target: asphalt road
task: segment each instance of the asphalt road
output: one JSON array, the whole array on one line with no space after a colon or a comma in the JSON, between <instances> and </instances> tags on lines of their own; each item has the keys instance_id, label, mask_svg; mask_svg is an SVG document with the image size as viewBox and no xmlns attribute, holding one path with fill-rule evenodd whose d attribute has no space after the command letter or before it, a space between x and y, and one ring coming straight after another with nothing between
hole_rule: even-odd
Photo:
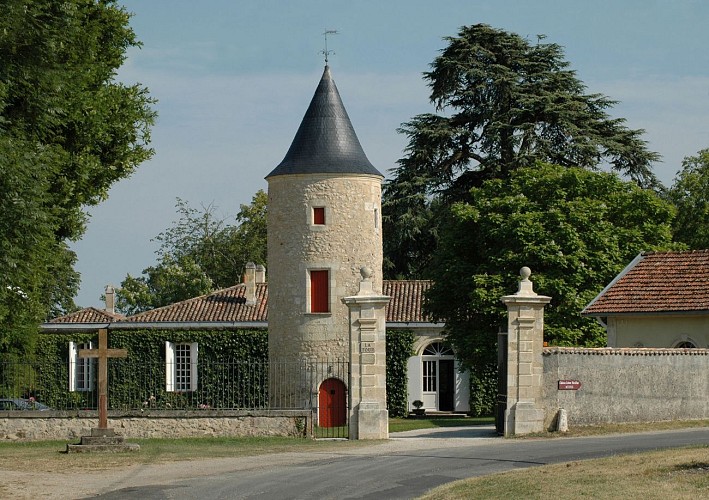
<instances>
[{"instance_id":1,"label":"asphalt road","mask_svg":"<svg viewBox=\"0 0 709 500\"><path fill-rule=\"evenodd\" d=\"M135 498L152 499L312 499L403 499L414 498L439 485L464 478L553 463L590 459L635 452L700 444L709 445L709 428L593 437L548 439L504 439L495 437L492 428L458 428L398 434L386 444L350 450L343 454L326 453L294 454L284 462L283 457L266 459L256 467L235 466L233 470L221 471L215 474L187 475L166 483L128 487L113 483L114 490L97 496L106 500Z\"/></svg>"}]
</instances>

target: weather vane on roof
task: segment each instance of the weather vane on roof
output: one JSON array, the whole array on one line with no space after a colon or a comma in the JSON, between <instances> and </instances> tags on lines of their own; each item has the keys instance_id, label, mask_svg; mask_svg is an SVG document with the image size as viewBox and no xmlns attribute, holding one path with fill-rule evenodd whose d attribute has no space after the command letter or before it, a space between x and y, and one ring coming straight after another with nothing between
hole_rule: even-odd
<instances>
[{"instance_id":1,"label":"weather vane on roof","mask_svg":"<svg viewBox=\"0 0 709 500\"><path fill-rule=\"evenodd\" d=\"M320 53L324 55L325 59L325 63L327 66L328 62L328 56L331 54L335 54L335 52L327 49L327 39L328 35L333 35L338 34L338 30L326 30L323 34L325 38L325 48Z\"/></svg>"}]
</instances>

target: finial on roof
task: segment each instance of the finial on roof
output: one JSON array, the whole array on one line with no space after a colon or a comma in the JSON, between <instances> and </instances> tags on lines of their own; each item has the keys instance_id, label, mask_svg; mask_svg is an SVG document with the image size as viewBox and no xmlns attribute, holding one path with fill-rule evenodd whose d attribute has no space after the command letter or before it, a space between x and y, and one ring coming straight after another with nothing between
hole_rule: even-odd
<instances>
[{"instance_id":1,"label":"finial on roof","mask_svg":"<svg viewBox=\"0 0 709 500\"><path fill-rule=\"evenodd\" d=\"M325 65L328 66L328 59L330 54L335 54L335 52L331 50L328 50L327 45L327 39L328 35L333 35L338 34L338 30L327 30L323 33L325 40L325 48L321 52L324 56L325 61Z\"/></svg>"}]
</instances>

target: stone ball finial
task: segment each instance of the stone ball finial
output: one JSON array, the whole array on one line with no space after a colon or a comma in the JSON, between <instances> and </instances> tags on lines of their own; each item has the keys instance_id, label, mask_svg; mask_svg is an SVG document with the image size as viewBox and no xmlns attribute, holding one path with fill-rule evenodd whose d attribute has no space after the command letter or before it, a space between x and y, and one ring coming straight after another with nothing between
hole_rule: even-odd
<instances>
[{"instance_id":1,"label":"stone ball finial","mask_svg":"<svg viewBox=\"0 0 709 500\"><path fill-rule=\"evenodd\" d=\"M525 266L520 269L520 275L524 281L527 281L531 275L531 270L529 267Z\"/></svg>"},{"instance_id":2,"label":"stone ball finial","mask_svg":"<svg viewBox=\"0 0 709 500\"><path fill-rule=\"evenodd\" d=\"M360 273L364 281L365 280L369 280L372 276L374 271L370 268L365 266L360 269Z\"/></svg>"}]
</instances>

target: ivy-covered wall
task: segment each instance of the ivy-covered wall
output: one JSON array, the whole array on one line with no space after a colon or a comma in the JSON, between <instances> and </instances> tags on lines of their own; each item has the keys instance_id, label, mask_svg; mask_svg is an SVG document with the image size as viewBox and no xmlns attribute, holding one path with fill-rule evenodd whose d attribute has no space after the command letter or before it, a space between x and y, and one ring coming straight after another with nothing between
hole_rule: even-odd
<instances>
[{"instance_id":1,"label":"ivy-covered wall","mask_svg":"<svg viewBox=\"0 0 709 500\"><path fill-rule=\"evenodd\" d=\"M469 401L470 405L470 415L476 417L489 416L494 415L498 389L498 374L496 365L486 365L470 371L470 397Z\"/></svg>"},{"instance_id":2,"label":"ivy-covered wall","mask_svg":"<svg viewBox=\"0 0 709 500\"><path fill-rule=\"evenodd\" d=\"M387 376L387 405L390 417L404 417L408 415L407 394L407 362L409 357L413 355L413 347L415 338L414 333L410 330L387 330L386 335L387 368L386 372Z\"/></svg>"},{"instance_id":3,"label":"ivy-covered wall","mask_svg":"<svg viewBox=\"0 0 709 500\"><path fill-rule=\"evenodd\" d=\"M112 359L109 363L109 401L112 409L159 408L259 408L267 406L267 330L185 330L157 330L111 331L109 335L109 348L125 348L129 353L127 359ZM40 401L55 409L96 408L95 392L68 391L69 377L69 342L84 343L91 341L97 346L97 334L66 333L46 333L39 336L36 350L35 379L30 392ZM199 343L198 369L199 390L194 392L166 392L166 341L177 343Z\"/></svg>"},{"instance_id":4,"label":"ivy-covered wall","mask_svg":"<svg viewBox=\"0 0 709 500\"><path fill-rule=\"evenodd\" d=\"M113 330L109 332L109 348L125 348L129 353L127 359L112 359L109 363L109 401L111 409L134 409L143 407L161 409L201 408L205 409L230 408L264 408L268 406L268 354L266 329L239 330ZM55 409L88 409L97 407L96 392L69 391L69 342L97 344L97 333L44 333L39 336L31 377L27 377L22 392L23 396L33 395L39 401ZM413 353L414 333L409 330L387 330L387 400L390 417L407 416L407 360ZM199 389L193 392L166 392L165 341L176 343L199 343L198 381Z\"/></svg>"}]
</instances>

